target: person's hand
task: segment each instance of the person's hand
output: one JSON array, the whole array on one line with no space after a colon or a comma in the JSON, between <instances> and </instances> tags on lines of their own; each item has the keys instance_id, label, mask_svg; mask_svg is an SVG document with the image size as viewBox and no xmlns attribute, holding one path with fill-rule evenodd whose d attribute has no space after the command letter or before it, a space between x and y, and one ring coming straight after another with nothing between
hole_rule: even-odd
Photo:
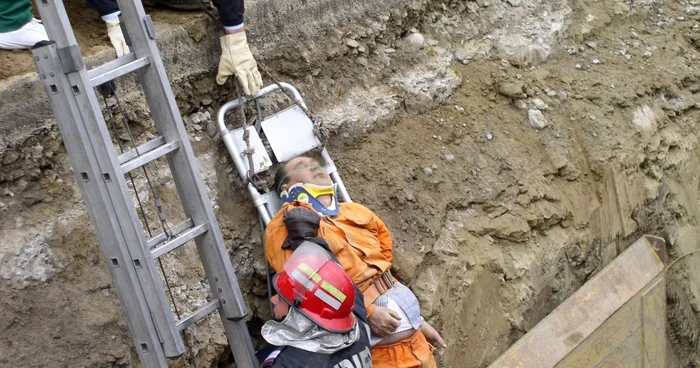
<instances>
[{"instance_id":1,"label":"person's hand","mask_svg":"<svg viewBox=\"0 0 700 368\"><path fill-rule=\"evenodd\" d=\"M371 332L378 337L383 338L390 336L400 325L401 317L397 312L387 308L377 306L375 310L368 319Z\"/></svg>"},{"instance_id":2,"label":"person's hand","mask_svg":"<svg viewBox=\"0 0 700 368\"><path fill-rule=\"evenodd\" d=\"M437 349L437 352L441 355L443 354L444 350L447 346L445 342L438 332L434 329L431 325L424 321L421 324L419 328L421 332L425 335L427 341Z\"/></svg>"},{"instance_id":3,"label":"person's hand","mask_svg":"<svg viewBox=\"0 0 700 368\"><path fill-rule=\"evenodd\" d=\"M119 17L105 21L107 29L108 36L115 50L118 58L130 52L128 45L127 46L126 41L121 29L120 24Z\"/></svg>"},{"instance_id":4,"label":"person's hand","mask_svg":"<svg viewBox=\"0 0 700 368\"><path fill-rule=\"evenodd\" d=\"M256 93L262 86L262 78L257 68L257 64L248 46L245 32L242 31L234 33L228 34L220 38L222 52L219 65L216 81L219 85L223 85L230 75L235 74L241 84L246 95L250 95Z\"/></svg>"}]
</instances>

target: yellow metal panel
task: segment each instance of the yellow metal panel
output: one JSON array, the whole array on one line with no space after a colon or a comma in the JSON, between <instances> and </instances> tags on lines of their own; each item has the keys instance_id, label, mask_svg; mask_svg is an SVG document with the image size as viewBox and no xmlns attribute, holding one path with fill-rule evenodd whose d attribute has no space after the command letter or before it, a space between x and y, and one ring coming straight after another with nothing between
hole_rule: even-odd
<instances>
[{"instance_id":1,"label":"yellow metal panel","mask_svg":"<svg viewBox=\"0 0 700 368\"><path fill-rule=\"evenodd\" d=\"M557 368L570 368L595 367L602 363L618 349L621 344L630 339L635 339L641 347L642 335L641 324L642 326L641 297L637 295L615 313L598 328L593 331L588 337L580 341L574 350L565 356L559 363L554 366Z\"/></svg>"},{"instance_id":2,"label":"yellow metal panel","mask_svg":"<svg viewBox=\"0 0 700 368\"><path fill-rule=\"evenodd\" d=\"M555 367L561 362L570 367L593 367L602 363L607 364L606 358L617 359L616 350L636 338L639 342L648 341L650 345L659 343L651 339L643 340L642 315L648 315L650 319L661 318L659 321L649 322L649 328L664 323L665 314L654 309L666 310L663 305L659 308L657 291L653 291L649 300L649 311L642 311L642 294L646 291L652 291L646 286L663 277L662 273L665 259L665 247L662 239L650 236L644 236L637 241L516 343L489 367L496 368L542 368ZM567 356L580 347L580 350L567 361ZM662 350L666 347L665 342L657 347ZM630 360L631 366L636 366L634 358ZM584 352L588 352L590 356L584 360Z\"/></svg>"},{"instance_id":3,"label":"yellow metal panel","mask_svg":"<svg viewBox=\"0 0 700 368\"><path fill-rule=\"evenodd\" d=\"M642 321L643 345L645 350L643 367L650 368L667 367L666 321L666 297L665 280L660 275L647 289L643 291L641 296L642 302Z\"/></svg>"},{"instance_id":4,"label":"yellow metal panel","mask_svg":"<svg viewBox=\"0 0 700 368\"><path fill-rule=\"evenodd\" d=\"M593 366L580 365L575 368L591 367L600 368L615 368L638 367L642 367L643 361L642 356L643 354L641 328L631 335L617 346L617 348L612 351L610 355L606 356L600 364ZM658 368L663 368L665 367L659 366Z\"/></svg>"}]
</instances>

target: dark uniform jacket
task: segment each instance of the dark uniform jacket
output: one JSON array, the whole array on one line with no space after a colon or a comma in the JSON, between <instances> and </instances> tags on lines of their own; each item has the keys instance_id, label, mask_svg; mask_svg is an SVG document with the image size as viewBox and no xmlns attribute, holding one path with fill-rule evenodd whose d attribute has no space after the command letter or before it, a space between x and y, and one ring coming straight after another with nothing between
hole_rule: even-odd
<instances>
[{"instance_id":1,"label":"dark uniform jacket","mask_svg":"<svg viewBox=\"0 0 700 368\"><path fill-rule=\"evenodd\" d=\"M227 27L236 26L242 24L244 19L244 0L211 0L217 8L222 19L223 25ZM117 12L119 8L116 0L87 0L87 6L98 11L99 15L103 16Z\"/></svg>"},{"instance_id":2,"label":"dark uniform jacket","mask_svg":"<svg viewBox=\"0 0 700 368\"><path fill-rule=\"evenodd\" d=\"M369 335L369 327L363 295L355 284L355 299L353 312L360 327L361 336L354 344L333 354L314 353L289 346L278 347L274 346L268 346L257 353L262 368L372 368L371 349ZM306 239L320 245L326 250L334 261L338 263L337 259L333 254L324 240L320 238ZM292 241L291 248L295 249L302 240Z\"/></svg>"}]
</instances>

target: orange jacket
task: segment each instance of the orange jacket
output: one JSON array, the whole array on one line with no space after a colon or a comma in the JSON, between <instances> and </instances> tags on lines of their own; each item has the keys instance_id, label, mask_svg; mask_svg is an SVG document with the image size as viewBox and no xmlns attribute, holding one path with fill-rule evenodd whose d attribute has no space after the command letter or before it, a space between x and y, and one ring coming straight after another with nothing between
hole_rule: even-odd
<instances>
[{"instance_id":1,"label":"orange jacket","mask_svg":"<svg viewBox=\"0 0 700 368\"><path fill-rule=\"evenodd\" d=\"M363 293L369 286L373 279L391 268L392 254L392 241L391 236L384 222L368 208L356 203L339 203L339 215L332 217L325 216L321 220L318 235L325 240L348 274L356 284ZM265 231L265 244L267 258L272 268L277 272L282 272L284 264L294 251L290 249L286 250L281 248L288 234L286 227L283 221L283 216L287 209L295 207L302 207L313 209L309 204L298 202L284 204L282 208L270 222Z\"/></svg>"}]
</instances>

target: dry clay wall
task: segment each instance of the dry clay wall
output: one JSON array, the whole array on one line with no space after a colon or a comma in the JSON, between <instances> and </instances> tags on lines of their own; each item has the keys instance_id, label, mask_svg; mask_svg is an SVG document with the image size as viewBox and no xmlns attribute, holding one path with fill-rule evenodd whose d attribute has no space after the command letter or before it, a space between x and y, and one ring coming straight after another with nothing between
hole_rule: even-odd
<instances>
[{"instance_id":1,"label":"dry clay wall","mask_svg":"<svg viewBox=\"0 0 700 368\"><path fill-rule=\"evenodd\" d=\"M341 2L319 8L315 22L291 22L302 6L297 2L252 3L248 19L249 36L258 59L279 77L296 85L335 133L330 146L354 199L371 207L385 219L395 239L395 273L420 296L424 316L444 334L450 346L440 360L445 367L482 367L491 361L645 231L666 237L671 258L698 247L698 213L697 94L700 83L696 60L698 7L694 2L611 1L478 1L361 2L356 8ZM0 366L132 366L137 360L108 274L56 128L34 76L24 76L0 87L3 97L23 93L29 106L3 104L0 148ZM213 84L217 39L206 17L190 16L183 26L165 29L160 43L166 64L250 311L249 325L254 335L268 316L262 247L253 207L224 150L210 116L232 93ZM698 366L700 268L692 256L670 272L668 289L671 356L677 366ZM207 301L204 277L191 246L163 260L179 311L190 311ZM215 317L188 331L198 366L226 365L225 339ZM131 79L121 82L128 119L140 140L152 137L152 125ZM176 190L166 181L158 187L170 216L177 217ZM166 179L164 167L155 166L151 179ZM187 356L173 362L173 366L190 366ZM268 14L280 14L272 24L262 24ZM272 99L264 104L268 111L282 103ZM109 57L106 53L95 55L92 63ZM143 177L136 177L136 187L145 188Z\"/></svg>"}]
</instances>

